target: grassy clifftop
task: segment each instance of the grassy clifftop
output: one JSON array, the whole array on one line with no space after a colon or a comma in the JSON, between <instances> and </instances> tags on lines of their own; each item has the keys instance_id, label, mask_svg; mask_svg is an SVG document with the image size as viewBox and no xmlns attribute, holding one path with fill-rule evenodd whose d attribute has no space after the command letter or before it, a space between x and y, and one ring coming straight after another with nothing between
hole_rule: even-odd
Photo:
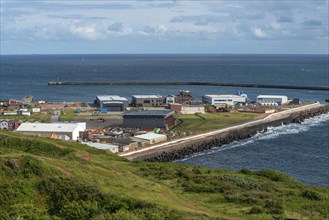
<instances>
[{"instance_id":1,"label":"grassy clifftop","mask_svg":"<svg viewBox=\"0 0 329 220\"><path fill-rule=\"evenodd\" d=\"M274 216L301 219L328 219L329 189L306 186L282 173L274 171L259 171L255 172L245 169L238 172L222 171L191 166L163 163L129 162L108 152L88 147L81 144L20 135L12 132L0 131L0 219L130 219L270 219Z\"/></svg>"}]
</instances>

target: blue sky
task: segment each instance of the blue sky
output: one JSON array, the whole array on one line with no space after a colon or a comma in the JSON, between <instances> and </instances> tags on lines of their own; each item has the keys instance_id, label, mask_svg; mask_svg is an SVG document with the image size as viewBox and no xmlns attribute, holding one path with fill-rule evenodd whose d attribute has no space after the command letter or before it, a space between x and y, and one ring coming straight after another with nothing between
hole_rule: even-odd
<instances>
[{"instance_id":1,"label":"blue sky","mask_svg":"<svg viewBox=\"0 0 329 220\"><path fill-rule=\"evenodd\" d=\"M96 1L63 0L59 1L53 0L44 1L38 0L1 0L1 54L77 54L81 53L106 54L149 53L228 53L237 54L241 53L250 54L256 53L275 54L328 54L328 0L242 0L182 1L178 0L170 1L114 1L108 0Z\"/></svg>"}]
</instances>

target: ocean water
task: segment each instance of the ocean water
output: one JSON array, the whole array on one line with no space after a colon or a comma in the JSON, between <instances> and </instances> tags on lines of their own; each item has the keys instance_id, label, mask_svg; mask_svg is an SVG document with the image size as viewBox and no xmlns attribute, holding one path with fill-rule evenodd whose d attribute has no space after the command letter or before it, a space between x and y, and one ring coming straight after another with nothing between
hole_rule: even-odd
<instances>
[{"instance_id":1,"label":"ocean water","mask_svg":"<svg viewBox=\"0 0 329 220\"><path fill-rule=\"evenodd\" d=\"M286 95L290 98L299 98L304 101L319 101L323 104L325 99L329 97L329 91L316 91L246 88L203 86L48 86L47 81L180 81L269 84L284 85L319 86L329 86L329 74L328 55L9 55L1 55L0 60L0 99L20 99L28 94L34 96L35 100L58 101L75 101L92 102L96 95L103 94L119 95L131 99L131 95L154 94L166 95L177 94L181 90L189 90L199 99L205 94L235 94L238 90L242 90L252 99L261 94L271 94ZM256 170L261 169L276 169L288 173L304 183L328 187L329 179L328 175L329 161L328 157L329 139L328 135L329 119L327 115L319 118L309 120L302 124L290 125L271 129L265 134L258 135L253 138L219 148L215 148L197 155L193 155L178 162L187 163L222 169L238 170L244 167Z\"/></svg>"}]
</instances>

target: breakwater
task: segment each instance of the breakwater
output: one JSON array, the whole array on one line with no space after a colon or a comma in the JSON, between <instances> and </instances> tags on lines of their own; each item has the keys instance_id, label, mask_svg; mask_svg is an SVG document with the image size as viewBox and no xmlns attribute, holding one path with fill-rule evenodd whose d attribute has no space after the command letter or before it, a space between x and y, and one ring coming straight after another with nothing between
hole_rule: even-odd
<instances>
[{"instance_id":1,"label":"breakwater","mask_svg":"<svg viewBox=\"0 0 329 220\"><path fill-rule=\"evenodd\" d=\"M152 149L139 152L132 152L122 156L130 160L142 160L156 162L168 162L184 158L186 156L209 149L216 146L221 146L232 142L250 138L260 132L266 132L268 127L273 127L291 123L301 123L307 118L311 118L318 115L324 114L329 112L329 105L312 104L308 106L304 106L297 109L293 109L273 114L263 119L258 120L224 129L190 137L183 140L172 141L167 143L161 144Z\"/></svg>"},{"instance_id":2,"label":"breakwater","mask_svg":"<svg viewBox=\"0 0 329 220\"><path fill-rule=\"evenodd\" d=\"M144 86L175 86L182 85L205 86L214 86L235 87L244 87L249 88L247 87L256 88L261 88L284 89L307 90L316 90L329 91L329 87L307 86L303 86L283 85L279 85L257 84L250 84L230 83L208 82L48 82L48 85L54 86L59 85L72 85L70 86L77 85L100 85L98 86L104 85L115 86L113 85L126 86L139 86L137 85Z\"/></svg>"}]
</instances>

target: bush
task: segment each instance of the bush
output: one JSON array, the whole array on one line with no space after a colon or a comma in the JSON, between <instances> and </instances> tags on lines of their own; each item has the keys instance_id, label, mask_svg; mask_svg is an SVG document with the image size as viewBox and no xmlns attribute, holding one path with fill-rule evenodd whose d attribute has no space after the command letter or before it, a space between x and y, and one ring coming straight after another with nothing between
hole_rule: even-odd
<instances>
[{"instance_id":1,"label":"bush","mask_svg":"<svg viewBox=\"0 0 329 220\"><path fill-rule=\"evenodd\" d=\"M315 191L311 191L313 190L306 188L308 189L304 189L302 192L302 197L306 198L310 200L322 200L322 198L321 194Z\"/></svg>"},{"instance_id":2,"label":"bush","mask_svg":"<svg viewBox=\"0 0 329 220\"><path fill-rule=\"evenodd\" d=\"M26 137L22 138L6 136L1 136L0 141L0 146L3 148L8 148L12 150L17 150L37 155L43 156L47 156L62 157L72 152L73 150L66 148L60 148L58 147L54 144L46 142L41 139L39 140L35 139L29 139L32 137Z\"/></svg>"},{"instance_id":3,"label":"bush","mask_svg":"<svg viewBox=\"0 0 329 220\"><path fill-rule=\"evenodd\" d=\"M85 201L81 201L77 202L75 201L71 201L73 202L69 202L63 206L63 207L60 211L60 216L65 219L71 220L72 219L87 220L97 213L98 207L98 206L97 202Z\"/></svg>"},{"instance_id":4,"label":"bush","mask_svg":"<svg viewBox=\"0 0 329 220\"><path fill-rule=\"evenodd\" d=\"M256 181L248 177L232 175L228 175L226 174L219 177L220 180L223 181L229 182L235 185L245 189L255 189L260 188L260 184Z\"/></svg>"},{"instance_id":5,"label":"bush","mask_svg":"<svg viewBox=\"0 0 329 220\"><path fill-rule=\"evenodd\" d=\"M260 206L254 206L250 209L249 214L259 214L264 212L264 209Z\"/></svg>"},{"instance_id":6,"label":"bush","mask_svg":"<svg viewBox=\"0 0 329 220\"><path fill-rule=\"evenodd\" d=\"M264 208L266 208L268 213L275 214L283 214L284 212L283 206L281 201L275 200L267 200L264 206Z\"/></svg>"},{"instance_id":7,"label":"bush","mask_svg":"<svg viewBox=\"0 0 329 220\"><path fill-rule=\"evenodd\" d=\"M26 156L22 158L21 163L21 168L19 169L21 173L22 173L25 178L28 178L32 176L30 175L42 176L44 172L44 169L42 164L39 160L35 159L34 158L29 156Z\"/></svg>"},{"instance_id":8,"label":"bush","mask_svg":"<svg viewBox=\"0 0 329 220\"><path fill-rule=\"evenodd\" d=\"M293 178L285 174L278 171L272 170L260 170L262 171L258 171L252 172L255 174L259 176L261 176L269 179L273 181L279 182L283 182L296 181Z\"/></svg>"}]
</instances>

